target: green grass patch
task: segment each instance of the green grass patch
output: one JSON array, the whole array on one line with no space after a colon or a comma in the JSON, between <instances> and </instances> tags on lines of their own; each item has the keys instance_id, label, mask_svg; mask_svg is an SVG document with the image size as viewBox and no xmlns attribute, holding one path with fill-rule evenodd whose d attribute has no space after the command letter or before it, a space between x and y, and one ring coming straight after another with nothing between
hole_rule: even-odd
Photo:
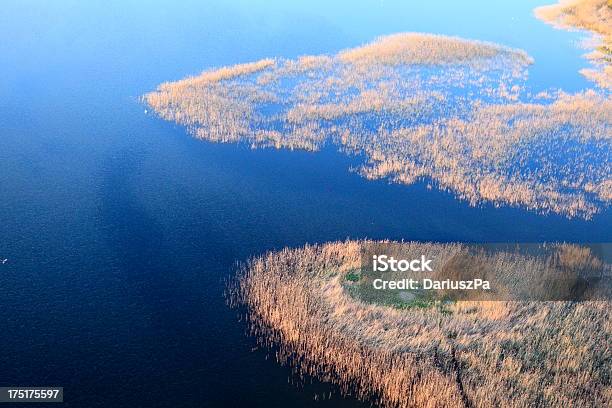
<instances>
[{"instance_id":1,"label":"green grass patch","mask_svg":"<svg viewBox=\"0 0 612 408\"><path fill-rule=\"evenodd\" d=\"M358 282L361 278L361 276L359 272L355 271L350 271L345 275L345 279L348 281L353 282Z\"/></svg>"}]
</instances>

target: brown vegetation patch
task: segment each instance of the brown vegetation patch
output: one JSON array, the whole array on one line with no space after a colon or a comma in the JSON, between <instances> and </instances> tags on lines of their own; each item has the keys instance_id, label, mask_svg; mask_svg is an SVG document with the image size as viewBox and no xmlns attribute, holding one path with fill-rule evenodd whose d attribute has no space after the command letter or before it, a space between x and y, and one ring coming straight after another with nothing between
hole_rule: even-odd
<instances>
[{"instance_id":1,"label":"brown vegetation patch","mask_svg":"<svg viewBox=\"0 0 612 408\"><path fill-rule=\"evenodd\" d=\"M608 0L562 0L557 4L539 7L535 11L535 15L542 20L562 29L582 29L587 30L594 34L594 50L590 53L586 57L598 67L595 69L585 69L581 71L584 76L593 81L603 88L612 89L612 3Z\"/></svg>"},{"instance_id":2,"label":"brown vegetation patch","mask_svg":"<svg viewBox=\"0 0 612 408\"><path fill-rule=\"evenodd\" d=\"M385 407L529 407L610 407L612 396L609 372L611 355L612 329L609 302L457 302L442 309L437 307L400 309L363 302L349 294L346 285L351 285L350 272L360 267L360 247L371 242L343 242L270 253L250 261L240 275L231 299L247 308L250 327L261 342L276 349L278 360L293 365L297 372L338 384L343 392L374 401ZM561 264L590 263L584 250L562 246L557 262ZM459 244L436 244L404 243L425 253L453 252L461 249ZM537 267L537 262L514 258L513 264L500 260L500 268Z\"/></svg>"},{"instance_id":3,"label":"brown vegetation patch","mask_svg":"<svg viewBox=\"0 0 612 408\"><path fill-rule=\"evenodd\" d=\"M611 197L612 173L610 165L612 157L612 101L609 96L590 91L574 95L542 93L532 97L524 88L526 68L532 61L524 52L493 44L431 34L405 33L380 38L371 43L330 56L304 56L295 60L269 59L205 72L198 76L172 83L166 83L145 96L146 101L161 117L187 126L193 134L202 139L227 142L245 141L253 146L316 150L329 140L350 154L363 154L366 162L360 173L369 178L385 177L406 184L425 179L474 205L484 202L518 206L534 210L588 218L609 204Z\"/></svg>"},{"instance_id":4,"label":"brown vegetation patch","mask_svg":"<svg viewBox=\"0 0 612 408\"><path fill-rule=\"evenodd\" d=\"M463 63L473 64L482 59L489 59L504 54L511 54L515 57L523 58L526 63L530 62L530 58L524 53L514 50L506 49L495 44L439 35L416 33L401 33L382 37L371 43L363 46L343 51L338 54L338 58L343 62L355 64L387 64L391 65L406 64L428 64L433 65Z\"/></svg>"}]
</instances>

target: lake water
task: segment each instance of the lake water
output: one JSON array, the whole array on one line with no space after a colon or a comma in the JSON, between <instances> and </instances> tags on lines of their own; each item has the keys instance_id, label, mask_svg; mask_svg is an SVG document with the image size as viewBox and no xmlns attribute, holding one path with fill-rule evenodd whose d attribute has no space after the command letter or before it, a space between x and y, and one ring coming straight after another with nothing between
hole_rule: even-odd
<instances>
[{"instance_id":1,"label":"lake water","mask_svg":"<svg viewBox=\"0 0 612 408\"><path fill-rule=\"evenodd\" d=\"M361 238L450 241L611 241L612 217L609 210L588 221L485 205L475 209L445 193L428 189L422 184L406 186L366 180L348 170L359 161L339 153L331 146L318 153L250 149L242 145L213 144L194 140L181 128L145 113L137 98L163 81L175 80L207 68L277 56L290 58L305 54L331 53L366 42L379 35L403 31L435 32L497 42L526 50L537 62L531 67L529 85L536 91L553 86L573 92L591 86L577 72L586 65L576 44L582 34L557 31L532 17L531 9L542 2L512 1L491 7L492 2L422 2L418 5L398 1L306 2L241 1L168 3L120 1L15 1L3 2L0 16L0 258L9 258L0 268L0 386L52 385L65 387L65 407L360 406L357 402L334 394L331 400L315 402L314 397L334 390L324 383L289 384L290 372L257 348L236 313L225 305L225 282L235 272L235 262L272 249L349 238Z\"/></svg>"}]
</instances>

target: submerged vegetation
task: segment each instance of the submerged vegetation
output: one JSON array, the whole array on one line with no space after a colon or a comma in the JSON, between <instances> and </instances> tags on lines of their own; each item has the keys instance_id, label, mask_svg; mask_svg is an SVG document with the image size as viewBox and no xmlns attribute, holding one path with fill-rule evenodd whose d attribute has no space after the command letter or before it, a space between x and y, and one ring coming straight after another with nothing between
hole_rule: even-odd
<instances>
[{"instance_id":1,"label":"submerged vegetation","mask_svg":"<svg viewBox=\"0 0 612 408\"><path fill-rule=\"evenodd\" d=\"M155 91L145 96L146 101L162 118L186 125L197 138L227 142L245 141L254 146L316 150L330 140L347 153L364 155L365 161L359 172L367 178L387 178L407 185L425 179L474 205L484 202L520 206L538 211L589 218L612 201L612 147L612 102L609 95L592 90L572 95L557 91L533 95L524 88L526 70L532 59L522 51L484 42L430 34L404 33L380 38L374 42L333 55L305 56L295 60L269 59L212 70L177 82L163 84Z\"/></svg>"},{"instance_id":2,"label":"submerged vegetation","mask_svg":"<svg viewBox=\"0 0 612 408\"><path fill-rule=\"evenodd\" d=\"M293 366L298 374L310 375L339 385L342 391L387 407L560 407L605 407L612 403L612 388L610 373L612 327L609 303L605 301L549 302L462 301L444 304L427 300L406 299L402 302L384 302L380 304L363 301L350 289L359 278L361 247L372 242L349 241L285 250L253 259L245 266L232 293L233 302L246 306L251 329L262 343L275 349L278 360ZM562 265L593 263L591 255L581 247L561 246L555 259ZM460 244L401 243L396 244L426 253L449 254L462 249ZM497 263L499 268L517 271L538 267L539 263L528 258L514 258L510 263L502 257Z\"/></svg>"}]
</instances>

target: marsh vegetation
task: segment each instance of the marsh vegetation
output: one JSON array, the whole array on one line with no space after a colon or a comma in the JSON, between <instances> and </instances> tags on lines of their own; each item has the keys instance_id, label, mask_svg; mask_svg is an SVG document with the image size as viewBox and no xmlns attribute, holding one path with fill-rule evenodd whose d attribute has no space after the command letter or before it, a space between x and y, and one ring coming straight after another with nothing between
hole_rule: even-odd
<instances>
[{"instance_id":1,"label":"marsh vegetation","mask_svg":"<svg viewBox=\"0 0 612 408\"><path fill-rule=\"evenodd\" d=\"M207 71L198 76L160 85L157 90L145 96L146 101L161 117L187 126L196 137L212 141L233 142L244 141L255 147L269 146L279 148L317 150L326 143L335 143L343 152L362 155L365 161L359 171L366 178L386 178L396 182L408 184L424 180L475 205L482 202L518 206L534 210L589 218L612 201L612 101L606 92L593 90L570 95L558 90L533 94L525 86L527 68L533 61L525 52L489 43L431 34L403 33L380 38L371 43L330 55L306 56L293 60L269 59Z\"/></svg>"},{"instance_id":2,"label":"marsh vegetation","mask_svg":"<svg viewBox=\"0 0 612 408\"><path fill-rule=\"evenodd\" d=\"M317 151L329 142L348 154L364 157L358 173L369 179L385 178L405 185L423 180L476 206L486 202L588 219L609 207L612 197L612 101L609 91L610 59L609 6L602 1L586 0L537 10L538 17L564 26L584 28L605 37L591 57L597 67L582 72L598 86L572 94L556 88L537 93L527 88L528 67L535 61L524 51L486 42L431 34L403 33L378 38L370 43L331 54L303 56L295 59L272 58L210 70L189 78L163 84L143 98L160 117L186 126L195 137L215 142L243 142L253 146ZM360 279L360 242L341 242L270 253L248 262L232 290L232 302L246 307L250 327L261 343L274 347L278 360L293 366L298 373L338 384L342 391L387 407L456 406L546 407L611 405L610 367L612 336L609 301L566 302L449 301L415 296L369 301L354 290ZM506 272L531 270L535 282L542 267L527 259L499 259ZM585 257L580 249L570 248L557 256L570 265ZM432 244L414 244L419 250L448 251L453 248Z\"/></svg>"},{"instance_id":3,"label":"marsh vegetation","mask_svg":"<svg viewBox=\"0 0 612 408\"><path fill-rule=\"evenodd\" d=\"M283 250L253 259L244 267L232 292L233 303L246 306L250 328L262 344L273 347L280 362L291 365L299 375L310 375L339 385L342 391L387 407L529 407L605 407L612 402L610 375L612 332L610 309L608 301L552 302L460 301L443 304L410 299L402 305L361 301L348 287L360 279L361 246L373 243L348 241ZM557 264L572 266L598 263L586 249L571 246L560 246L555 257ZM463 248L460 244L397 243L409 250L450 256ZM541 262L528 257L499 257L498 267L509 272L541 267Z\"/></svg>"},{"instance_id":4,"label":"marsh vegetation","mask_svg":"<svg viewBox=\"0 0 612 408\"><path fill-rule=\"evenodd\" d=\"M594 64L595 68L580 70L583 75L603 88L612 89L612 0L565 0L553 5L539 7L534 11L537 17L561 29L580 29L590 31L593 39L586 45L593 50L586 57Z\"/></svg>"}]
</instances>

